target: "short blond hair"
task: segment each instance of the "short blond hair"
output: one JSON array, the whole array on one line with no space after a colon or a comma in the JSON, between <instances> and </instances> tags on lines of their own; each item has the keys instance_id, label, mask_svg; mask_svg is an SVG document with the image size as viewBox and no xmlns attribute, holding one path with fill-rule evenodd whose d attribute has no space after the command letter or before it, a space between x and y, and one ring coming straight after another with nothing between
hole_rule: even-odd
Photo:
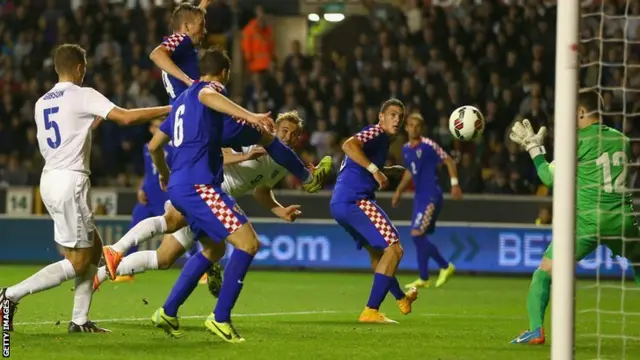
<instances>
[{"instance_id":1,"label":"short blond hair","mask_svg":"<svg viewBox=\"0 0 640 360\"><path fill-rule=\"evenodd\" d=\"M422 125L423 123L424 125L425 121L423 117L420 113L416 112L412 112L407 118L407 120L413 119L417 119Z\"/></svg>"},{"instance_id":2,"label":"short blond hair","mask_svg":"<svg viewBox=\"0 0 640 360\"><path fill-rule=\"evenodd\" d=\"M300 117L298 111L294 110L289 111L285 112L279 114L276 119L276 124L279 124L284 121L287 121L297 125L300 129L302 129L304 124L304 122Z\"/></svg>"}]
</instances>

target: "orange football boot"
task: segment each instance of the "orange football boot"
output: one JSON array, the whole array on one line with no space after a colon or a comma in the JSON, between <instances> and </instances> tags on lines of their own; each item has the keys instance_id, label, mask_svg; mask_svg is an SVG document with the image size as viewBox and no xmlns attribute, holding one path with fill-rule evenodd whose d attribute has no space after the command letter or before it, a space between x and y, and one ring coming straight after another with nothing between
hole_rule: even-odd
<instances>
[{"instance_id":1,"label":"orange football boot","mask_svg":"<svg viewBox=\"0 0 640 360\"><path fill-rule=\"evenodd\" d=\"M103 246L103 255L107 272L111 280L115 280L117 276L116 271L119 264L122 260L125 255L114 250L109 246Z\"/></svg>"},{"instance_id":2,"label":"orange football boot","mask_svg":"<svg viewBox=\"0 0 640 360\"><path fill-rule=\"evenodd\" d=\"M359 318L359 322L366 323L399 323L396 321L388 318L377 309L373 309L366 306Z\"/></svg>"},{"instance_id":3,"label":"orange football boot","mask_svg":"<svg viewBox=\"0 0 640 360\"><path fill-rule=\"evenodd\" d=\"M405 297L397 301L398 306L402 314L406 315L412 312L412 303L417 300L418 294L417 288L413 287L415 288L411 288L405 293Z\"/></svg>"}]
</instances>

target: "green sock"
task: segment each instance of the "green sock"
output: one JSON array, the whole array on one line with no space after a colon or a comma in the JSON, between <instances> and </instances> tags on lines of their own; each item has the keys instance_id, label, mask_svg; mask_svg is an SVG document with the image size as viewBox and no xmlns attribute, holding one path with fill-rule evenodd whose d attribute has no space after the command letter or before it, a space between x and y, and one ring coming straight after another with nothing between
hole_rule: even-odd
<instances>
[{"instance_id":1,"label":"green sock","mask_svg":"<svg viewBox=\"0 0 640 360\"><path fill-rule=\"evenodd\" d=\"M527 298L527 307L529 318L529 331L543 326L545 313L550 299L551 281L551 275L547 272L539 269L534 272Z\"/></svg>"}]
</instances>

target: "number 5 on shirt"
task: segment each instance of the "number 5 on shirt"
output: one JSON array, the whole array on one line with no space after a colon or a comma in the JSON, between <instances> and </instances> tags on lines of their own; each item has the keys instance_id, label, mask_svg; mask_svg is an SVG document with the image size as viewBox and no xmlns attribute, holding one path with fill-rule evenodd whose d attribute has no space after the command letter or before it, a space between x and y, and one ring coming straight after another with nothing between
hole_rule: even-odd
<instances>
[{"instance_id":1,"label":"number 5 on shirt","mask_svg":"<svg viewBox=\"0 0 640 360\"><path fill-rule=\"evenodd\" d=\"M50 108L44 109L44 124L46 130L53 130L53 137L47 137L47 143L53 150L59 147L61 143L61 139L60 134L59 127L56 121L52 119L52 115L58 113L59 109L58 107L54 107Z\"/></svg>"}]
</instances>

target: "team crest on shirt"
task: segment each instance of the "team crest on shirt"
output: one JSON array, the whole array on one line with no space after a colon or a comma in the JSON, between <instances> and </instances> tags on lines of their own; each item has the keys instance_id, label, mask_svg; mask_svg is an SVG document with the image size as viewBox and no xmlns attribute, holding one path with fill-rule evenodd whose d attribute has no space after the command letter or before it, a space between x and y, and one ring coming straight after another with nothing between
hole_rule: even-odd
<instances>
[{"instance_id":1,"label":"team crest on shirt","mask_svg":"<svg viewBox=\"0 0 640 360\"><path fill-rule=\"evenodd\" d=\"M416 154L418 159L420 159L421 158L422 150L423 149L417 149Z\"/></svg>"}]
</instances>

